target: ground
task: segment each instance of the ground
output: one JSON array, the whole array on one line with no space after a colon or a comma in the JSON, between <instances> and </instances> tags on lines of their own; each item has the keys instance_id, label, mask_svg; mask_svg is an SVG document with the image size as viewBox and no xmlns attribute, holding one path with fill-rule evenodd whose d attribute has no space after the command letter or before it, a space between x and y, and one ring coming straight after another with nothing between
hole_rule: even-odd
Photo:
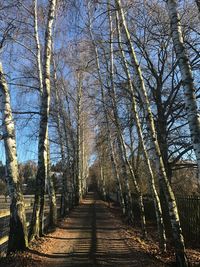
<instances>
[{"instance_id":1,"label":"ground","mask_svg":"<svg viewBox=\"0 0 200 267\"><path fill-rule=\"evenodd\" d=\"M3 261L0 267L47 267L77 267L106 266L137 267L144 266L155 267L168 266L167 253L165 257L159 256L157 244L150 245L146 242L142 241L137 233L133 230L129 230L127 226L113 210L105 203L97 198L96 194L90 193L82 203L72 211L69 217L59 222L57 229L53 232L48 234L38 242L34 242L28 251L24 253L15 255Z\"/></svg>"}]
</instances>

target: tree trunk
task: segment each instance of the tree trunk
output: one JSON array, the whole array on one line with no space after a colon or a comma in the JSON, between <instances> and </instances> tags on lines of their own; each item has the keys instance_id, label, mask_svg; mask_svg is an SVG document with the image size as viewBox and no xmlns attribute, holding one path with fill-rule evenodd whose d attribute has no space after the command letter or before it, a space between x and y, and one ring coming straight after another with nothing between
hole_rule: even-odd
<instances>
[{"instance_id":1,"label":"tree trunk","mask_svg":"<svg viewBox=\"0 0 200 267\"><path fill-rule=\"evenodd\" d=\"M50 103L50 70L52 47L52 27L55 15L56 5L56 0L49 0L49 11L47 21L47 25L45 35L44 59L43 76L43 90L41 98L40 114L41 114L40 120L39 133L38 156L38 168L36 178L36 189L34 205L31 223L30 225L29 238L31 240L43 234L43 225L41 225L43 219L44 202L45 186L45 182L47 175L47 169L46 162L47 164L46 155L46 140L48 128L49 109Z\"/></svg>"},{"instance_id":2,"label":"tree trunk","mask_svg":"<svg viewBox=\"0 0 200 267\"><path fill-rule=\"evenodd\" d=\"M146 148L143 136L142 129L137 109L137 103L135 97L136 91L134 87L133 86L130 72L127 60L124 53L122 45L121 32L120 28L118 12L116 12L117 27L118 37L118 41L120 50L122 57L123 62L125 69L126 75L128 82L129 88L132 98L132 108L133 114L137 129L137 131L140 143L141 144L144 156L148 169L150 175L149 179L150 187L152 194L155 209L156 213L157 225L159 236L160 243L160 247L164 252L166 249L166 238L163 220L161 205L160 201L155 185L155 179L151 165L148 153L146 149Z\"/></svg>"},{"instance_id":3,"label":"tree trunk","mask_svg":"<svg viewBox=\"0 0 200 267\"><path fill-rule=\"evenodd\" d=\"M42 72L41 55L41 47L39 38L38 25L38 21L37 4L37 0L34 0L34 36L36 48L37 62L37 68L39 84L40 90L41 95L43 91L43 77Z\"/></svg>"},{"instance_id":4,"label":"tree trunk","mask_svg":"<svg viewBox=\"0 0 200 267\"><path fill-rule=\"evenodd\" d=\"M77 97L77 156L76 154L77 162L77 167L76 174L77 176L76 181L77 179L76 186L76 204L77 204L81 201L83 196L82 187L82 178L81 171L82 173L81 158L81 141L82 143L81 137L82 121L81 123L82 111L82 75L79 70L78 73L78 78Z\"/></svg>"},{"instance_id":5,"label":"tree trunk","mask_svg":"<svg viewBox=\"0 0 200 267\"><path fill-rule=\"evenodd\" d=\"M64 126L65 133L66 145L68 149L67 157L68 169L72 171L70 172L71 178L71 188L73 197L72 198L73 201L72 204L73 207L76 203L76 193L75 195L76 187L76 166L77 168L76 159L76 151L75 136L73 130L72 123L72 119L70 107L69 100L68 92L66 92L67 111L68 116L69 120L68 125L69 123L69 138L67 138L67 133L65 117L64 118L63 116L65 128ZM71 142L72 157L73 159L71 165L70 162L70 152L69 143Z\"/></svg>"},{"instance_id":6,"label":"tree trunk","mask_svg":"<svg viewBox=\"0 0 200 267\"><path fill-rule=\"evenodd\" d=\"M109 18L110 34L110 93L112 104L115 123L117 129L118 141L119 150L120 154L120 158L122 162L123 172L125 171L126 166L127 164L131 177L131 178L135 187L138 203L140 211L141 223L143 235L143 237L146 237L147 233L146 232L146 223L144 211L143 197L137 181L133 170L127 156L124 140L122 133L120 124L119 119L117 106L114 79L114 63L113 42L113 34L112 17L110 11L110 3L108 0L108 14ZM132 198L129 191L128 196L128 201L130 206L129 210L129 214L132 218L133 217L132 210ZM128 179L129 179L127 173L125 179L125 184L127 188L127 190L129 190Z\"/></svg>"},{"instance_id":7,"label":"tree trunk","mask_svg":"<svg viewBox=\"0 0 200 267\"><path fill-rule=\"evenodd\" d=\"M8 246L8 254L19 250L23 250L28 246L28 242L26 220L25 207L23 195L19 178L18 165L17 159L16 144L15 136L14 123L12 116L12 112L11 108L9 91L3 71L2 65L0 62L0 105L2 116L2 126L6 157L6 180L8 187L10 198L11 203L10 208L10 226Z\"/></svg>"},{"instance_id":8,"label":"tree trunk","mask_svg":"<svg viewBox=\"0 0 200 267\"><path fill-rule=\"evenodd\" d=\"M131 41L131 37L129 31L127 27L125 16L123 10L121 6L121 0L115 0L122 22L122 27L125 33L126 43L128 47L130 52L131 62L135 72L137 88L138 88L145 110L146 120L149 130L151 137L151 141L154 147L157 157L157 163L159 167L161 176L159 175L161 185L163 189L168 205L170 214L170 218L173 232L173 237L176 251L177 265L180 266L188 266L188 262L186 257L184 241L180 224L179 215L178 213L176 201L172 190L167 177L164 166L160 150L158 143L154 122L147 93L139 64Z\"/></svg>"},{"instance_id":9,"label":"tree trunk","mask_svg":"<svg viewBox=\"0 0 200 267\"><path fill-rule=\"evenodd\" d=\"M168 13L170 18L171 30L172 38L180 70L181 74L184 91L184 99L190 131L193 147L196 157L198 166L199 176L200 180L200 116L198 110L197 100L196 98L194 81L190 63L184 43L179 14L177 8L177 0L167 0L166 3L168 9ZM199 8L199 1L195 1L197 2Z\"/></svg>"},{"instance_id":10,"label":"tree trunk","mask_svg":"<svg viewBox=\"0 0 200 267\"><path fill-rule=\"evenodd\" d=\"M57 209L56 198L56 194L54 184L53 177L51 173L51 168L50 153L50 149L48 137L47 138L47 144L46 142L47 150L47 180L48 190L50 206L49 219L49 225L51 228L55 228L57 223Z\"/></svg>"},{"instance_id":11,"label":"tree trunk","mask_svg":"<svg viewBox=\"0 0 200 267\"><path fill-rule=\"evenodd\" d=\"M101 153L101 149L99 149L99 160L100 174L100 179L101 183L100 190L103 197L103 200L106 201L106 197L105 182L104 170L103 166L104 162L103 163L102 156L100 154Z\"/></svg>"}]
</instances>

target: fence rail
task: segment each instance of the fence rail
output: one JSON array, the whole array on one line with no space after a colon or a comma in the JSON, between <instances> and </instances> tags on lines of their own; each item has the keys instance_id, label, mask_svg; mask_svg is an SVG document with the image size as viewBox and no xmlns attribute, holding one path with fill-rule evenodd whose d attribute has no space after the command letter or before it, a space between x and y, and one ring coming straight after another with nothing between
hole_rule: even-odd
<instances>
[{"instance_id":1,"label":"fence rail","mask_svg":"<svg viewBox=\"0 0 200 267\"><path fill-rule=\"evenodd\" d=\"M199 246L200 244L200 197L197 197L190 196L186 197L177 197L177 202L179 213L182 228L184 236L186 240L187 241L192 242L197 245Z\"/></svg>"},{"instance_id":2,"label":"fence rail","mask_svg":"<svg viewBox=\"0 0 200 267\"><path fill-rule=\"evenodd\" d=\"M1 255L5 254L5 253L7 249L7 245L9 234L9 222L10 212L9 208L10 204L9 198L6 199L4 196L0 196L0 246L0 253ZM27 222L27 226L29 230L29 228L31 219L33 203L34 203L34 195L25 195L24 197L26 214ZM49 212L49 204L48 195L45 195L45 200L44 219L44 224L46 228L48 226ZM57 197L57 206L58 214L60 214L61 202L61 195L59 194L55 197Z\"/></svg>"},{"instance_id":3,"label":"fence rail","mask_svg":"<svg viewBox=\"0 0 200 267\"><path fill-rule=\"evenodd\" d=\"M181 226L183 231L183 235L186 242L186 244L191 244L198 247L200 246L200 197L189 196L181 197L183 196L178 196L176 197L180 220ZM144 202L145 214L147 221L151 222L156 224L156 218L154 204L152 199L150 198L145 198L144 196ZM133 211L136 216L135 215L136 219L138 217L139 209L137 203L137 202L134 197L133 200ZM110 199L115 202L118 202L119 197L118 199L117 193L112 193L108 195ZM169 226L170 225L166 225L168 231L170 234Z\"/></svg>"}]
</instances>

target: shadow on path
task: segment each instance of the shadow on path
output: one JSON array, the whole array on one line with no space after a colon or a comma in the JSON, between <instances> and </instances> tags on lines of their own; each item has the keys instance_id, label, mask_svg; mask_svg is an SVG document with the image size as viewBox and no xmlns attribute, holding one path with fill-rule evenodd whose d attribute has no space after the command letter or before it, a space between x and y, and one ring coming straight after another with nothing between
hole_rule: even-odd
<instances>
[{"instance_id":1,"label":"shadow on path","mask_svg":"<svg viewBox=\"0 0 200 267\"><path fill-rule=\"evenodd\" d=\"M103 201L99 200L95 193L90 193L80 206L76 207L74 211L70 215L70 217L62 222L60 226L55 233L47 236L47 240L43 244L45 253L34 250L30 252L41 257L42 257L42 263L36 266L77 267L107 266L120 267L138 267L143 266L147 267L164 266L161 264L156 262L146 254L141 252L137 247L131 248L126 243L127 239L122 234L120 230L124 227L119 227L119 223L118 219L114 218L109 211ZM45 243L48 248L48 244L50 244L50 248L45 249Z\"/></svg>"}]
</instances>

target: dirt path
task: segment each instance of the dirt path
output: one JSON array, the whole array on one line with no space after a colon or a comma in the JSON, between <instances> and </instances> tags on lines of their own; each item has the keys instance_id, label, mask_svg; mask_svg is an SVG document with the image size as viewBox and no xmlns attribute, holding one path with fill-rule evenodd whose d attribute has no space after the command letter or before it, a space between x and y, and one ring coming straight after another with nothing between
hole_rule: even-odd
<instances>
[{"instance_id":1,"label":"dirt path","mask_svg":"<svg viewBox=\"0 0 200 267\"><path fill-rule=\"evenodd\" d=\"M111 266L116 267L120 266L124 267L157 266L164 266L146 254L137 248L137 246L131 247L128 243L127 237L123 236L123 225L109 210L103 202L98 199L91 192L79 207L76 208L71 212L70 217L63 221L55 232L47 235L39 247L32 249L28 255L32 254L32 261L29 262L29 266L48 267L56 266L57 267L74 267L107 266Z\"/></svg>"}]
</instances>

